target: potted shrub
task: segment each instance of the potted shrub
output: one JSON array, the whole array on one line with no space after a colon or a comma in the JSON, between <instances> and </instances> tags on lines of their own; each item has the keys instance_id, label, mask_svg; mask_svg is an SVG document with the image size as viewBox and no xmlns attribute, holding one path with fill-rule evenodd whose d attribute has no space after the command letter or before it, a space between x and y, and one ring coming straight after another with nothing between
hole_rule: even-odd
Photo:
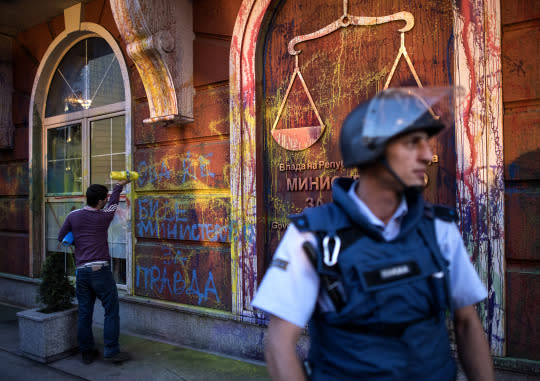
<instances>
[{"instance_id":1,"label":"potted shrub","mask_svg":"<svg viewBox=\"0 0 540 381\"><path fill-rule=\"evenodd\" d=\"M65 271L63 253L50 253L46 259L42 271L42 280L38 292L38 300L43 307L27 310L17 313L19 324L19 349L25 356L44 363L50 362L67 356L77 351L77 306L72 303L75 293L75 289Z\"/></svg>"}]
</instances>

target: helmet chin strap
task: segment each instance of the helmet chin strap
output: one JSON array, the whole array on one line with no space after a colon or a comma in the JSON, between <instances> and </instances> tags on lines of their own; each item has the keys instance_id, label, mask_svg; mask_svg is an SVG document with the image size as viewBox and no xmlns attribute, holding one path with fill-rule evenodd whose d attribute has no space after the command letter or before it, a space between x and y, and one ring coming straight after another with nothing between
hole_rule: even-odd
<instances>
[{"instance_id":1,"label":"helmet chin strap","mask_svg":"<svg viewBox=\"0 0 540 381\"><path fill-rule=\"evenodd\" d=\"M405 183L397 174L392 168L385 157L381 158L381 162L384 166L394 177L403 187L403 193L406 197L410 195L416 195L422 192L424 187L420 186L410 186Z\"/></svg>"}]
</instances>

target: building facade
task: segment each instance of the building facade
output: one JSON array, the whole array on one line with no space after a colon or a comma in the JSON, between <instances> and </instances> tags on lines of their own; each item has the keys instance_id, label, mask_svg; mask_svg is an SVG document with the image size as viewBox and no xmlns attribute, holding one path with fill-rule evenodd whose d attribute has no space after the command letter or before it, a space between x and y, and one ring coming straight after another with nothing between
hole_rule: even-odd
<instances>
[{"instance_id":1,"label":"building facade","mask_svg":"<svg viewBox=\"0 0 540 381\"><path fill-rule=\"evenodd\" d=\"M330 200L332 178L356 174L343 168L337 144L341 122L354 106L387 86L457 86L454 127L433 143L434 156L426 178L426 199L458 208L460 227L472 260L489 291L489 298L478 307L498 367L538 374L540 333L539 166L540 77L537 63L540 56L540 6L533 0L422 1L224 0L95 0L49 2L47 18L1 33L0 98L0 237L0 301L32 307L43 258L53 252L64 252L67 272L72 271L72 251L59 246L55 236L68 212L83 205L85 188L93 182L111 186L110 171L135 170L141 176L127 187L109 234L113 270L121 293L122 328L199 348L261 360L266 317L249 304L288 222L287 215ZM13 5L1 5L13 12L25 12Z\"/></svg>"}]
</instances>

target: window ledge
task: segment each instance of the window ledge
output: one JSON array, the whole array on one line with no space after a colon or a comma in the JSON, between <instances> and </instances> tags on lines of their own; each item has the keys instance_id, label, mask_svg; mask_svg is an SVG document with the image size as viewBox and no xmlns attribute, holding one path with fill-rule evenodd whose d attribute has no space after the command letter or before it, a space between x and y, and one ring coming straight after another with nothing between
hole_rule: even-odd
<instances>
[{"instance_id":1,"label":"window ledge","mask_svg":"<svg viewBox=\"0 0 540 381\"><path fill-rule=\"evenodd\" d=\"M493 357L495 369L502 370L530 375L540 376L540 361L529 360L525 359L518 358L504 357Z\"/></svg>"},{"instance_id":2,"label":"window ledge","mask_svg":"<svg viewBox=\"0 0 540 381\"><path fill-rule=\"evenodd\" d=\"M242 320L242 316L236 316L230 312L201 307L194 306L159 300L151 299L144 297L129 295L125 292L119 289L119 300L126 303L137 304L172 311L184 312L195 315L206 317L216 318L224 320Z\"/></svg>"}]
</instances>

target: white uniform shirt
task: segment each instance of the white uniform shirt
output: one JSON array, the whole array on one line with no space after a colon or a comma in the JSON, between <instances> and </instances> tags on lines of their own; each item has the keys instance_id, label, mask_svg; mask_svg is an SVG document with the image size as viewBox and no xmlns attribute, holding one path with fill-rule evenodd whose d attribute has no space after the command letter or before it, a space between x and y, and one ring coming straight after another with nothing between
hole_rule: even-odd
<instances>
[{"instance_id":1,"label":"white uniform shirt","mask_svg":"<svg viewBox=\"0 0 540 381\"><path fill-rule=\"evenodd\" d=\"M301 245L307 240L316 245L316 238L311 232L299 232L294 224L290 224L281 241L274 255L274 260L278 260L279 266L271 266L266 273L253 301L253 306L301 327L305 326L313 313L318 299L319 283L319 277L304 251ZM435 224L436 237L442 254L449 262L449 268L451 301L454 309L462 308L476 303L486 298L487 293L474 268L467 253L461 236L456 224L436 219ZM352 185L349 194L362 214L374 225L380 227L385 240L390 241L399 234L402 219L408 211L405 199L403 199L393 215L387 225L374 215L363 201L359 199L355 192L356 183Z\"/></svg>"}]
</instances>

